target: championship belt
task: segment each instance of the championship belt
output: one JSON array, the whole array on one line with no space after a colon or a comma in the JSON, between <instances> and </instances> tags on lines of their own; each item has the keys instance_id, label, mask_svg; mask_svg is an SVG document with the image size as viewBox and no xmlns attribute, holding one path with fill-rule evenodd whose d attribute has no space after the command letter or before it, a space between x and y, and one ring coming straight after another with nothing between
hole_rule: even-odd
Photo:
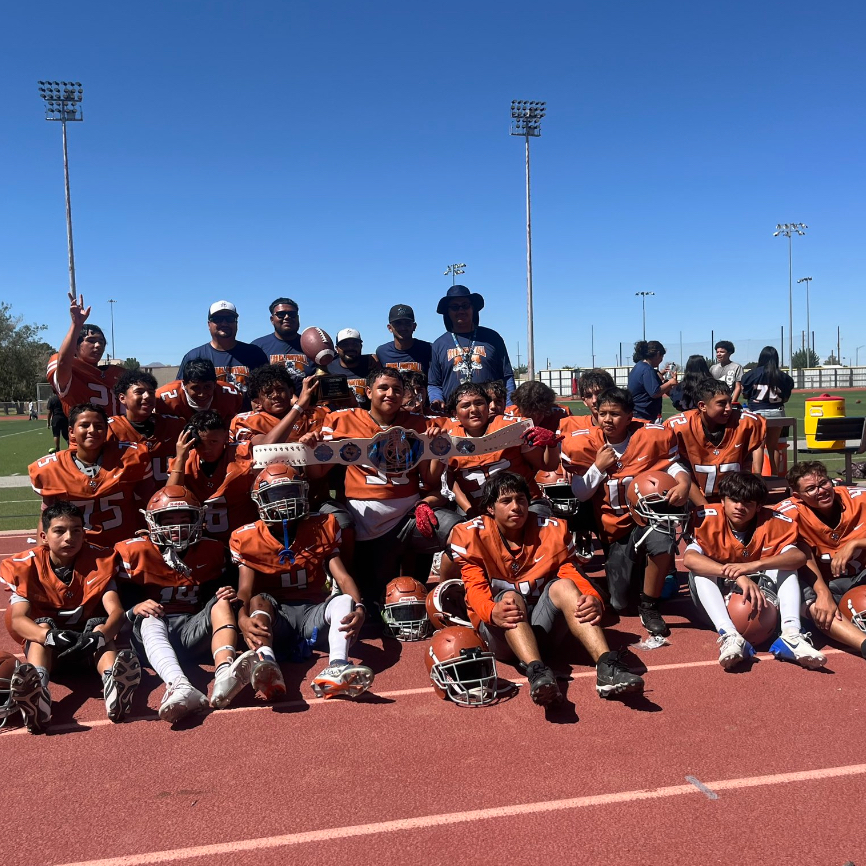
<instances>
[{"instance_id":1,"label":"championship belt","mask_svg":"<svg viewBox=\"0 0 866 866\"><path fill-rule=\"evenodd\" d=\"M294 466L325 465L362 465L373 468L384 475L402 475L414 468L423 460L441 459L453 456L472 456L496 452L522 444L522 434L532 426L532 421L524 420L477 438L451 436L445 433L434 436L401 427L393 427L383 431L371 438L328 440L309 446L298 443L279 443L253 446L254 468L262 468L272 463L282 463Z\"/></svg>"}]
</instances>

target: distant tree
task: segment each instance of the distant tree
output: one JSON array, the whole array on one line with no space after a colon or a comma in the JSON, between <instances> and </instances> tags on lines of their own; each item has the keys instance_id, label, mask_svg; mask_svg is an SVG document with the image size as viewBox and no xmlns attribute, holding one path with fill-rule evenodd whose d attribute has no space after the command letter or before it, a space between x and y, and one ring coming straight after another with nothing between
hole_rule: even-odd
<instances>
[{"instance_id":1,"label":"distant tree","mask_svg":"<svg viewBox=\"0 0 866 866\"><path fill-rule=\"evenodd\" d=\"M810 348L805 350L801 349L793 353L793 365L795 369L800 369L818 366L820 362L819 355Z\"/></svg>"},{"instance_id":2,"label":"distant tree","mask_svg":"<svg viewBox=\"0 0 866 866\"><path fill-rule=\"evenodd\" d=\"M837 358L832 350L830 354L823 364L835 366L841 364Z\"/></svg>"},{"instance_id":3,"label":"distant tree","mask_svg":"<svg viewBox=\"0 0 866 866\"><path fill-rule=\"evenodd\" d=\"M756 368L757 366L757 362L755 361L749 361L743 365L744 370L751 370Z\"/></svg>"},{"instance_id":4,"label":"distant tree","mask_svg":"<svg viewBox=\"0 0 866 866\"><path fill-rule=\"evenodd\" d=\"M517 375L522 375L527 373L528 369L527 365L519 365L513 368L513 372Z\"/></svg>"},{"instance_id":5,"label":"distant tree","mask_svg":"<svg viewBox=\"0 0 866 866\"><path fill-rule=\"evenodd\" d=\"M133 357L126 359L123 363L123 367L130 370L139 369L140 365L137 359Z\"/></svg>"},{"instance_id":6,"label":"distant tree","mask_svg":"<svg viewBox=\"0 0 866 866\"><path fill-rule=\"evenodd\" d=\"M0 302L0 400L27 400L35 398L37 382L45 382L48 358L56 351L51 345L40 339L39 334L48 326L22 324L22 317L13 315L11 305Z\"/></svg>"}]
</instances>

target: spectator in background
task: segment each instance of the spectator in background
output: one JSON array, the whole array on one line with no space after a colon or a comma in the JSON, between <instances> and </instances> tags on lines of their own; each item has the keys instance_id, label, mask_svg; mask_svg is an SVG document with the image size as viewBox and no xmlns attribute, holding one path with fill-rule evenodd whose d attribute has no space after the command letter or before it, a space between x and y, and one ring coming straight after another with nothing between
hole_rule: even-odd
<instances>
[{"instance_id":1,"label":"spectator in background","mask_svg":"<svg viewBox=\"0 0 866 866\"><path fill-rule=\"evenodd\" d=\"M710 368L710 374L716 379L725 382L732 391L732 402L738 402L742 390L741 380L744 374L743 367L730 359L735 350L733 342L722 340L715 344L715 350L717 363Z\"/></svg>"},{"instance_id":2,"label":"spectator in background","mask_svg":"<svg viewBox=\"0 0 866 866\"><path fill-rule=\"evenodd\" d=\"M268 357L270 364L283 364L289 372L298 387L310 362L301 348L300 339L299 307L296 302L288 298L282 297L273 301L269 306L270 320L273 327L273 332L252 341L251 345L259 347Z\"/></svg>"},{"instance_id":3,"label":"spectator in background","mask_svg":"<svg viewBox=\"0 0 866 866\"><path fill-rule=\"evenodd\" d=\"M655 422L661 418L663 396L668 394L678 384L677 373L674 371L670 379L663 383L658 369L667 351L660 341L652 341L636 341L634 349L633 358L635 365L629 373L628 382L628 389L634 401L634 417L649 422Z\"/></svg>"},{"instance_id":4,"label":"spectator in background","mask_svg":"<svg viewBox=\"0 0 866 866\"><path fill-rule=\"evenodd\" d=\"M428 376L428 391L431 407L434 412L442 413L446 402L459 385L468 382L480 383L495 380L504 380L508 402L515 387L514 376L505 343L498 332L479 325L479 312L485 306L483 297L460 284L449 288L445 296L438 302L437 313L442 314L446 332L433 343L431 367Z\"/></svg>"},{"instance_id":5,"label":"spectator in background","mask_svg":"<svg viewBox=\"0 0 866 866\"><path fill-rule=\"evenodd\" d=\"M432 353L432 343L416 339L413 335L417 327L412 306L397 304L390 309L388 329L394 336L394 340L378 347L375 354L381 366L395 368L402 372L408 370L421 372L426 376L429 371Z\"/></svg>"},{"instance_id":6,"label":"spectator in background","mask_svg":"<svg viewBox=\"0 0 866 866\"><path fill-rule=\"evenodd\" d=\"M766 419L784 417L784 405L790 397L794 386L794 380L779 367L778 353L774 347L766 346L761 350L757 367L745 373L742 379L742 394L748 402L748 409ZM778 457L777 446L783 428L767 424L766 447L771 475L777 474Z\"/></svg>"},{"instance_id":7,"label":"spectator in background","mask_svg":"<svg viewBox=\"0 0 866 866\"><path fill-rule=\"evenodd\" d=\"M68 432L68 420L66 415L63 410L61 399L56 394L52 394L47 403L47 426L51 429L54 440L54 444L53 448L49 449L49 454L56 453L60 448L60 439L61 435L68 442L69 437Z\"/></svg>"},{"instance_id":8,"label":"spectator in background","mask_svg":"<svg viewBox=\"0 0 866 866\"><path fill-rule=\"evenodd\" d=\"M689 356L686 364L682 383L675 386L670 392L670 398L674 406L678 411L683 412L696 408L699 400L699 387L702 380L711 376L710 369L703 355L696 354Z\"/></svg>"},{"instance_id":9,"label":"spectator in background","mask_svg":"<svg viewBox=\"0 0 866 866\"><path fill-rule=\"evenodd\" d=\"M368 409L370 404L367 394L367 376L373 370L381 366L376 355L362 355L363 342L359 331L352 328L344 328L338 332L335 344L338 356L326 369L329 374L345 376L348 380L349 388L354 395L357 407Z\"/></svg>"},{"instance_id":10,"label":"spectator in background","mask_svg":"<svg viewBox=\"0 0 866 866\"><path fill-rule=\"evenodd\" d=\"M246 393L246 380L252 370L269 363L267 356L260 347L238 341L236 337L238 328L238 314L235 305L225 300L220 300L210 306L207 320L211 338L210 342L186 353L181 362L179 369L180 378L184 379L184 370L187 363L193 359L200 358L209 360L213 363L218 381L236 386L242 393Z\"/></svg>"},{"instance_id":11,"label":"spectator in background","mask_svg":"<svg viewBox=\"0 0 866 866\"><path fill-rule=\"evenodd\" d=\"M38 419L38 413L36 407L36 403L31 400L28 404L28 408L29 420L34 420Z\"/></svg>"}]
</instances>

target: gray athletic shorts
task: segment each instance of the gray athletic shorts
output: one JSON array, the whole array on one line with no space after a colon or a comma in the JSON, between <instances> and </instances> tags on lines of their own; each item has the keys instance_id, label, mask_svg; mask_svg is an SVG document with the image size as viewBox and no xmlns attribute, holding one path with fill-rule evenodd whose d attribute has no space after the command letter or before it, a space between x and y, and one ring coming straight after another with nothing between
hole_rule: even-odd
<instances>
[{"instance_id":1,"label":"gray athletic shorts","mask_svg":"<svg viewBox=\"0 0 866 866\"><path fill-rule=\"evenodd\" d=\"M211 610L218 600L215 595L206 604L203 609L194 614L167 614L163 618L167 626L169 641L176 652L188 657L210 656L210 640L212 635ZM138 655L144 658L146 655L141 635L141 624L144 617L138 615L133 626L132 644Z\"/></svg>"},{"instance_id":2,"label":"gray athletic shorts","mask_svg":"<svg viewBox=\"0 0 866 866\"><path fill-rule=\"evenodd\" d=\"M549 597L549 589L559 578L554 577L546 584L535 605L529 608L529 621L541 649L550 648L561 642L568 632L568 627L563 614L554 604ZM477 630L479 635L498 660L511 661L515 657L505 637L506 630L495 625L481 622ZM500 602L505 594L514 590L503 590L494 597L494 602Z\"/></svg>"},{"instance_id":3,"label":"gray athletic shorts","mask_svg":"<svg viewBox=\"0 0 866 866\"><path fill-rule=\"evenodd\" d=\"M844 577L833 579L828 583L828 587L837 605L838 605L843 595L854 587L866 584L866 568L857 575L853 577ZM804 603L808 607L817 600L817 596L812 586L806 584L801 581L801 590Z\"/></svg>"},{"instance_id":4,"label":"gray athletic shorts","mask_svg":"<svg viewBox=\"0 0 866 866\"><path fill-rule=\"evenodd\" d=\"M655 556L674 552L674 540L671 535L655 530L649 531L638 549L635 545L647 531L647 527L635 526L628 535L614 541L605 547L606 557L605 568L610 596L610 605L617 611L621 611L628 607L631 587L635 569L639 562L642 563L645 556Z\"/></svg>"},{"instance_id":5,"label":"gray athletic shorts","mask_svg":"<svg viewBox=\"0 0 866 866\"><path fill-rule=\"evenodd\" d=\"M325 616L326 610L333 597L321 602L298 601L280 603L272 596L266 593L259 593L260 597L271 603L276 616L272 623L273 647L275 654L280 662L296 657L299 643L304 642L310 647L328 647L328 628Z\"/></svg>"},{"instance_id":6,"label":"gray athletic shorts","mask_svg":"<svg viewBox=\"0 0 866 866\"><path fill-rule=\"evenodd\" d=\"M327 499L320 504L318 508L318 513L323 514L332 514L336 519L342 531L354 527L354 519L346 506L331 499Z\"/></svg>"}]
</instances>

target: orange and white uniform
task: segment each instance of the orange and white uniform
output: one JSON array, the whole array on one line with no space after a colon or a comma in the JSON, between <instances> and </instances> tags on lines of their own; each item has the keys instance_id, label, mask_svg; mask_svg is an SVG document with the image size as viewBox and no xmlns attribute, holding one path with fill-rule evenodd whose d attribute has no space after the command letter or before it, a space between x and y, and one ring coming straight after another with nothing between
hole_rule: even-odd
<instances>
[{"instance_id":1,"label":"orange and white uniform","mask_svg":"<svg viewBox=\"0 0 866 866\"><path fill-rule=\"evenodd\" d=\"M189 405L181 380L176 380L159 388L156 393L157 399L155 411L160 414L174 415L188 421L198 410ZM217 381L211 404L208 408L214 410L228 423L241 409L243 402L243 394L233 385Z\"/></svg>"},{"instance_id":2,"label":"orange and white uniform","mask_svg":"<svg viewBox=\"0 0 866 866\"><path fill-rule=\"evenodd\" d=\"M275 428L281 419L262 410L256 410L249 412L239 413L231 420L230 431L231 439L238 442L250 440L256 435L265 435ZM297 417L288 435L283 441L290 442L296 442L307 433L320 430L329 410L319 406L309 408L303 415Z\"/></svg>"},{"instance_id":3,"label":"orange and white uniform","mask_svg":"<svg viewBox=\"0 0 866 866\"><path fill-rule=\"evenodd\" d=\"M779 513L794 520L801 537L811 548L825 581L829 583L833 578L830 568L832 558L846 542L852 539L866 538L866 489L857 487L840 487L834 488L834 493L841 507L841 516L837 525L831 528L810 508L795 496L780 503L775 507ZM851 561L849 565L849 577L858 574L866 565L861 561Z\"/></svg>"},{"instance_id":4,"label":"orange and white uniform","mask_svg":"<svg viewBox=\"0 0 866 866\"><path fill-rule=\"evenodd\" d=\"M634 477L646 471L655 470L670 471L672 475L684 470L677 463L679 455L675 437L668 427L661 425L632 422L626 442L613 446L618 453L618 461L603 475L594 466L598 450L607 442L600 426L572 430L562 442L562 465L574 475L572 483L577 498L584 501L591 499L595 512L597 525L604 542L614 541L627 535L635 525L629 511L626 498L626 488ZM624 450L618 450L624 443Z\"/></svg>"},{"instance_id":5,"label":"orange and white uniform","mask_svg":"<svg viewBox=\"0 0 866 866\"><path fill-rule=\"evenodd\" d=\"M516 556L506 546L492 517L484 516L456 525L452 532L450 542L453 559L460 569L465 587L468 613L475 629L482 622L490 625L496 596L504 590L512 590L521 594L530 607L536 603L548 582L555 578L569 579L575 583L582 594L600 596L578 569L572 537L564 520L541 517L530 514L525 525L524 544Z\"/></svg>"},{"instance_id":6,"label":"orange and white uniform","mask_svg":"<svg viewBox=\"0 0 866 866\"><path fill-rule=\"evenodd\" d=\"M697 511L693 525L693 542L687 547L721 564L742 563L778 555L796 546L798 535L796 524L788 517L766 508L758 508L756 525L751 537L745 538L731 528L721 505L706 507Z\"/></svg>"},{"instance_id":7,"label":"orange and white uniform","mask_svg":"<svg viewBox=\"0 0 866 866\"><path fill-rule=\"evenodd\" d=\"M28 617L34 620L44 617L51 617L59 628L83 629L89 618L106 615L102 606L102 598L106 591L113 589L114 550L85 542L74 562L71 581L67 585L57 577L51 565L49 548L41 545L6 558L0 565L0 580L12 594L6 616L7 630L11 621L11 609L16 603L29 602Z\"/></svg>"},{"instance_id":8,"label":"orange and white uniform","mask_svg":"<svg viewBox=\"0 0 866 866\"><path fill-rule=\"evenodd\" d=\"M192 449L184 467L184 484L207 508L205 519L205 535L227 544L231 533L234 529L255 519L257 510L250 496L250 489L255 478L251 442L227 443L223 456L212 466L204 467L196 449ZM170 463L170 471L174 464L175 457Z\"/></svg>"},{"instance_id":9,"label":"orange and white uniform","mask_svg":"<svg viewBox=\"0 0 866 866\"><path fill-rule=\"evenodd\" d=\"M99 470L92 478L79 468L75 461L76 451L66 450L41 458L30 465L28 470L33 490L41 496L46 507L56 500L68 500L82 509L87 540L105 547L111 547L115 542L132 536L144 523L134 492L138 485L151 479L153 475L149 454L146 445L116 440L107 440L103 449Z\"/></svg>"},{"instance_id":10,"label":"orange and white uniform","mask_svg":"<svg viewBox=\"0 0 866 866\"><path fill-rule=\"evenodd\" d=\"M237 529L232 533L229 544L233 561L250 568L256 573L253 592L270 594L278 603L297 601L322 600L327 596L325 564L338 553L341 541L340 529L335 517L329 514L314 514L306 517L297 523L297 533L290 546L295 560L290 562L288 556L280 563L280 554L284 548L283 542L274 537L267 526L260 520Z\"/></svg>"},{"instance_id":11,"label":"orange and white uniform","mask_svg":"<svg viewBox=\"0 0 866 866\"><path fill-rule=\"evenodd\" d=\"M750 470L753 452L763 447L766 434L766 422L762 417L745 410L740 413L732 412L719 444L715 444L708 438L698 409L694 409L669 418L665 423L675 434L680 455L702 493L710 501L719 501L718 489L721 478L727 473Z\"/></svg>"},{"instance_id":12,"label":"orange and white uniform","mask_svg":"<svg viewBox=\"0 0 866 866\"><path fill-rule=\"evenodd\" d=\"M208 598L201 595L202 584L219 580L225 571L226 553L224 545L214 539L202 538L194 545L188 548L180 557L190 571L188 575L169 566L165 561L158 547L148 537L138 537L116 543L114 547L117 554L116 575L121 590L124 580L132 581L143 592L140 600L151 599L162 605L166 614L194 614L201 610Z\"/></svg>"},{"instance_id":13,"label":"orange and white uniform","mask_svg":"<svg viewBox=\"0 0 866 866\"><path fill-rule=\"evenodd\" d=\"M143 444L148 449L154 479L159 487L164 486L169 478L168 466L170 459L175 456L177 441L186 423L182 418L169 415L152 415L153 433L147 437L136 429L126 416L115 415L109 418L108 433L107 438Z\"/></svg>"},{"instance_id":14,"label":"orange and white uniform","mask_svg":"<svg viewBox=\"0 0 866 866\"><path fill-rule=\"evenodd\" d=\"M77 358L72 359L70 380L62 389L57 379L57 371L59 360L59 353L54 353L48 361L47 376L49 383L61 401L64 412L68 415L75 405L87 403L103 407L107 415L116 415L120 410L114 391L114 386L125 371L122 367L115 365L95 366Z\"/></svg>"}]
</instances>

